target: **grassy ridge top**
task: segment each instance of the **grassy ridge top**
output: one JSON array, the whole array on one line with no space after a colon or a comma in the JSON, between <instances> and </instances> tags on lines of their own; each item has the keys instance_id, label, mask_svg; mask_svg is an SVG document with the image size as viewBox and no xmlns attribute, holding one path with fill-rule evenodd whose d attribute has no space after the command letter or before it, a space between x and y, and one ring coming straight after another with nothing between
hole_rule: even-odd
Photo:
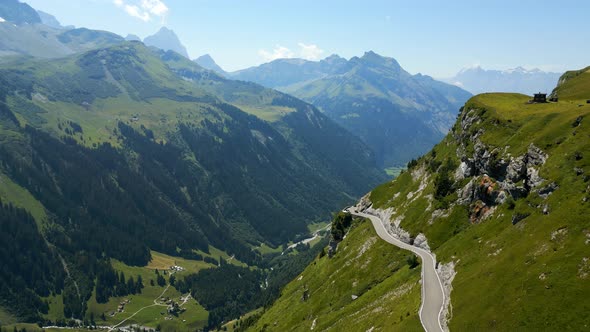
<instances>
[{"instance_id":1,"label":"grassy ridge top","mask_svg":"<svg viewBox=\"0 0 590 332\"><path fill-rule=\"evenodd\" d=\"M576 100L586 99L586 100L590 99L590 66L580 70L566 72L560 79L558 86L552 93L555 94L561 99Z\"/></svg>"},{"instance_id":2,"label":"grassy ridge top","mask_svg":"<svg viewBox=\"0 0 590 332\"><path fill-rule=\"evenodd\" d=\"M284 94L254 84L227 80L174 53L152 50L135 41L56 60L20 59L0 65L0 70L5 79L7 88L20 92L7 96L7 102L15 112L21 124L43 129L59 137L68 134L67 128L71 122L82 127L84 133L74 131L73 137L80 145L95 146L106 141L117 147L121 143L117 138L117 122L122 121L142 132L144 127L152 131L157 140L167 142L169 133L177 130L180 123L198 126L205 120L212 122L221 121L224 117L216 105L225 102L237 106L241 110L269 122L279 121L286 115L296 111L295 107L280 104Z\"/></svg>"}]
</instances>

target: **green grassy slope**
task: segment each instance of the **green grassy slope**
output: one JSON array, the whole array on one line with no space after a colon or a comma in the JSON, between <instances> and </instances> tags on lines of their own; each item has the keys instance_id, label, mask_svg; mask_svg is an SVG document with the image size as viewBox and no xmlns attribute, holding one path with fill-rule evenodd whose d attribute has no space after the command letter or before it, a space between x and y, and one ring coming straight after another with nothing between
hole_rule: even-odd
<instances>
[{"instance_id":1,"label":"green grassy slope","mask_svg":"<svg viewBox=\"0 0 590 332\"><path fill-rule=\"evenodd\" d=\"M339 244L337 252L331 259L327 256L319 257L298 277L284 288L280 297L249 331L307 331L311 329L319 331L365 331L374 327L374 331L420 331L421 327L417 313L420 305L420 268L415 268L410 270L406 262L407 253L392 246L379 239L368 221L358 221L351 229L344 241ZM305 288L310 296L307 300L302 301ZM353 295L359 297L353 301Z\"/></svg>"},{"instance_id":2,"label":"green grassy slope","mask_svg":"<svg viewBox=\"0 0 590 332\"><path fill-rule=\"evenodd\" d=\"M417 165L393 182L382 185L372 192L371 199L376 207L396 209L392 219L400 218L402 227L414 235L424 232L441 262L455 261L457 274L453 282L451 330L583 330L589 328L586 314L590 308L590 293L588 255L590 248L590 225L587 218L590 189L589 183L590 128L586 122L590 109L581 97L590 93L587 74L580 74L558 87L560 103L526 104L530 97L516 94L485 94L474 97L466 105L452 133L429 154L419 160ZM499 205L481 200L458 204L459 192L471 179L453 181L453 188L445 195L436 200L436 181L448 159L456 168L461 161L456 152L465 150L464 162L476 149L477 136L491 156L487 170L497 191L506 174L501 171L503 162L524 154L532 143L549 156L546 163L539 167L539 175L545 180L536 188L546 188L549 183L556 183L559 188L545 199L535 188L524 197L514 197ZM477 217L477 210L483 204L492 209L488 217ZM478 184L485 180L482 173L473 177ZM484 162L485 156L481 156L477 160ZM474 117L473 123L467 124Z\"/></svg>"},{"instance_id":3,"label":"green grassy slope","mask_svg":"<svg viewBox=\"0 0 590 332\"><path fill-rule=\"evenodd\" d=\"M575 100L575 99L582 100L584 99L589 100L590 98L590 92L585 88L590 86L590 66L580 70L566 72L560 79L557 87L552 93L562 99Z\"/></svg>"}]
</instances>

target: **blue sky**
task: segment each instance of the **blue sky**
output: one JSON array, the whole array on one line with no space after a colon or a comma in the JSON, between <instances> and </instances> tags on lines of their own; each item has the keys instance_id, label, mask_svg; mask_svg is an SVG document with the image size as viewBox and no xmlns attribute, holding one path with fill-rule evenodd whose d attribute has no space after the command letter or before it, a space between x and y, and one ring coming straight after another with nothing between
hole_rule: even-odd
<instances>
[{"instance_id":1,"label":"blue sky","mask_svg":"<svg viewBox=\"0 0 590 332\"><path fill-rule=\"evenodd\" d=\"M467 1L463 0L420 0L408 1L386 0L191 0L24 0L33 7L53 14L64 24L112 31L124 36L131 33L144 37L154 33L163 25L175 30L193 58L208 52L225 69L231 71L259 64L277 57L304 57L312 60L326 57L335 53L347 58L372 50L380 54L396 58L405 69L412 73L421 73L441 78L451 76L462 68L477 65L491 69L504 69L519 66L555 71L580 68L590 65L590 20L586 17L590 11L590 1L582 0L510 0Z\"/></svg>"}]
</instances>

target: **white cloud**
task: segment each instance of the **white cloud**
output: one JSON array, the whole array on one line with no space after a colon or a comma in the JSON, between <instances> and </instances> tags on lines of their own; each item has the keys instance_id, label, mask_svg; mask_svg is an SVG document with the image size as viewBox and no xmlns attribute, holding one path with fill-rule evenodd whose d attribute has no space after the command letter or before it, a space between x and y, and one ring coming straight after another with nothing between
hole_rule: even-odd
<instances>
[{"instance_id":1,"label":"white cloud","mask_svg":"<svg viewBox=\"0 0 590 332\"><path fill-rule=\"evenodd\" d=\"M125 5L125 10L130 16L138 18L144 21L145 22L149 21L152 17L146 12L141 10L138 6L132 5Z\"/></svg>"},{"instance_id":2,"label":"white cloud","mask_svg":"<svg viewBox=\"0 0 590 332\"><path fill-rule=\"evenodd\" d=\"M149 12L154 15L161 17L167 14L168 10L169 10L167 6L160 0L142 0L141 3L141 7L145 10Z\"/></svg>"},{"instance_id":3,"label":"white cloud","mask_svg":"<svg viewBox=\"0 0 590 332\"><path fill-rule=\"evenodd\" d=\"M299 50L294 52L290 49L286 47L281 45L277 45L270 51L262 49L258 51L258 54L265 62L269 62L278 59L292 58L297 57L308 60L315 61L320 59L324 51L314 44L306 44L302 42L297 43Z\"/></svg>"},{"instance_id":4,"label":"white cloud","mask_svg":"<svg viewBox=\"0 0 590 332\"><path fill-rule=\"evenodd\" d=\"M118 7L124 9L127 14L131 16L142 20L145 22L151 21L152 17L159 17L162 21L165 20L165 17L169 10L166 4L161 0L113 0L113 3Z\"/></svg>"},{"instance_id":5,"label":"white cloud","mask_svg":"<svg viewBox=\"0 0 590 332\"><path fill-rule=\"evenodd\" d=\"M278 59L287 58L292 58L294 57L294 53L289 49L285 47L280 45L276 45L276 47L270 52L262 49L258 51L259 56L261 56L264 60L268 62L271 61Z\"/></svg>"},{"instance_id":6,"label":"white cloud","mask_svg":"<svg viewBox=\"0 0 590 332\"><path fill-rule=\"evenodd\" d=\"M324 50L320 49L317 45L313 44L307 45L301 42L297 44L300 48L300 57L307 60L319 60L321 56L324 52Z\"/></svg>"}]
</instances>

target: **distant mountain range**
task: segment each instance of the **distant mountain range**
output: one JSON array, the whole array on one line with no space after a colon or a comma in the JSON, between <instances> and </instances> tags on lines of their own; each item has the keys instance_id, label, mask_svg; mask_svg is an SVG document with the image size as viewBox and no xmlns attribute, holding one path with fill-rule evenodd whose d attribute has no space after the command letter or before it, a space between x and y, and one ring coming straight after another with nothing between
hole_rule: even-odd
<instances>
[{"instance_id":1,"label":"distant mountain range","mask_svg":"<svg viewBox=\"0 0 590 332\"><path fill-rule=\"evenodd\" d=\"M552 72L545 72L538 69L528 70L522 67L502 71L498 70L487 70L478 66L476 67L463 69L455 76L444 81L462 88L474 94L489 92L516 92L528 95L538 92L543 92L548 93L554 88L561 74Z\"/></svg>"},{"instance_id":2,"label":"distant mountain range","mask_svg":"<svg viewBox=\"0 0 590 332\"><path fill-rule=\"evenodd\" d=\"M384 57L372 52L367 52L363 57L354 57L350 60L334 55L317 62L300 59L280 59L258 66L227 74L232 79L251 81L286 92L313 104L338 123L359 137L372 148L376 155L379 165L385 168L404 165L411 159L423 154L442 139L454 122L459 109L471 95L460 88L449 84L437 81L426 75L412 75L402 69L395 59Z\"/></svg>"},{"instance_id":3,"label":"distant mountain range","mask_svg":"<svg viewBox=\"0 0 590 332\"><path fill-rule=\"evenodd\" d=\"M86 51L97 48L113 46L126 41L142 41L139 37L131 34L124 38L111 32L81 28L77 29L71 26L64 26L52 15L42 11L37 11L27 4L16 0L1 0L0 5L0 57L18 55L25 55L44 58L56 58ZM170 50L189 58L188 52L175 33L166 27L162 27L158 32L151 36L146 37L143 41L146 45L158 48L166 51Z\"/></svg>"},{"instance_id":4,"label":"distant mountain range","mask_svg":"<svg viewBox=\"0 0 590 332\"><path fill-rule=\"evenodd\" d=\"M123 42L123 38L113 33L109 32L82 28L64 27L51 15L43 12L38 12L25 3L21 3L17 0L2 0L0 4L0 57L6 56L23 55L45 58L57 58L101 47L111 46Z\"/></svg>"}]
</instances>

